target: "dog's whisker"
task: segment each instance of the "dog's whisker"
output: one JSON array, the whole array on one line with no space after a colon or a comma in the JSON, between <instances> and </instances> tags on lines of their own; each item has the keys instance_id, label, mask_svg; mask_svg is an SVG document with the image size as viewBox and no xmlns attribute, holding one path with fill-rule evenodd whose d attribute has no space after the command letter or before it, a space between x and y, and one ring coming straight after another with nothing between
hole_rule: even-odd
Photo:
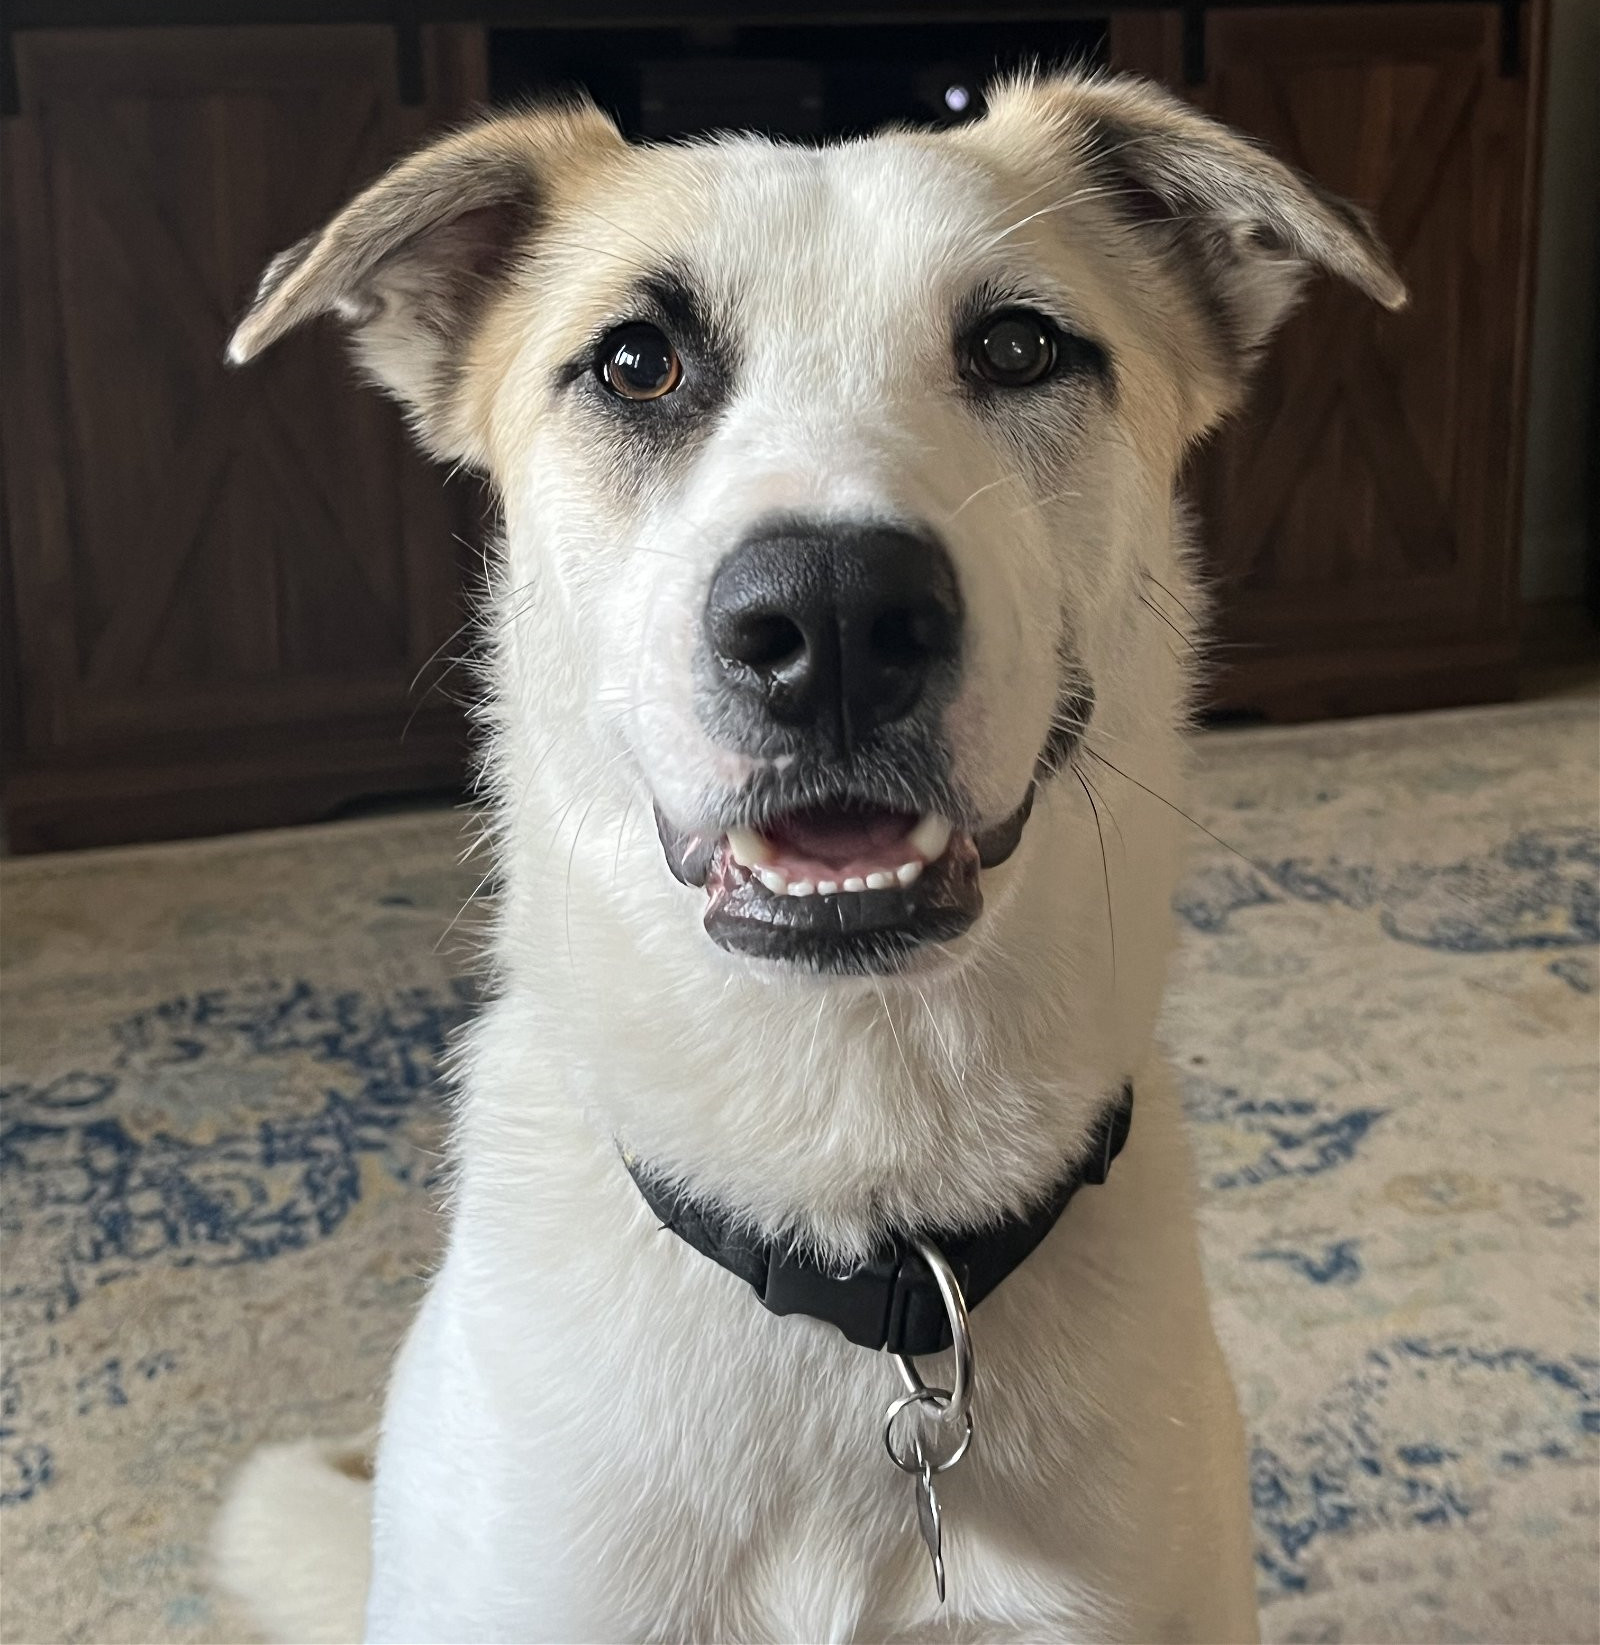
<instances>
[{"instance_id":1,"label":"dog's whisker","mask_svg":"<svg viewBox=\"0 0 1600 1645\"><path fill-rule=\"evenodd\" d=\"M1117 837L1120 852L1125 866L1127 861L1127 848L1126 839L1115 813L1099 788L1089 781L1086 773L1074 762L1075 773L1083 786L1094 800L1098 802L1105 817L1110 823Z\"/></svg>"},{"instance_id":2,"label":"dog's whisker","mask_svg":"<svg viewBox=\"0 0 1600 1645\"><path fill-rule=\"evenodd\" d=\"M880 1014L889 1031L905 1076L904 1092L910 1093L916 1089L916 1083L897 1028L894 1021L892 1009L882 982L873 988L880 1005Z\"/></svg>"},{"instance_id":3,"label":"dog's whisker","mask_svg":"<svg viewBox=\"0 0 1600 1645\"><path fill-rule=\"evenodd\" d=\"M926 1016L932 1033L944 1057L948 1075L953 1084L959 1082L960 1071L956 1056L941 1030L932 1007L922 987L913 981L912 986Z\"/></svg>"},{"instance_id":4,"label":"dog's whisker","mask_svg":"<svg viewBox=\"0 0 1600 1645\"><path fill-rule=\"evenodd\" d=\"M948 525L958 518L973 501L990 491L1008 483L1019 483L1019 476L1008 474L978 487L967 495L960 504L946 515L944 523Z\"/></svg>"},{"instance_id":5,"label":"dog's whisker","mask_svg":"<svg viewBox=\"0 0 1600 1645\"><path fill-rule=\"evenodd\" d=\"M1091 191L1092 185L1087 186L1014 220L983 243L979 249L980 255L993 250L1013 234L1039 218L1069 207Z\"/></svg>"},{"instance_id":6,"label":"dog's whisker","mask_svg":"<svg viewBox=\"0 0 1600 1645\"><path fill-rule=\"evenodd\" d=\"M441 641L417 669L407 688L407 694L415 690L424 672L439 657L441 653L472 625L476 619L476 614L471 614L460 625Z\"/></svg>"},{"instance_id":7,"label":"dog's whisker","mask_svg":"<svg viewBox=\"0 0 1600 1645\"><path fill-rule=\"evenodd\" d=\"M981 246L979 254L985 254L994 250L1010 236L1038 219L1067 209L1074 205L1122 192L1113 187L1101 186L1086 186L1070 195L1032 212L1013 223Z\"/></svg>"},{"instance_id":8,"label":"dog's whisker","mask_svg":"<svg viewBox=\"0 0 1600 1645\"><path fill-rule=\"evenodd\" d=\"M824 1015L829 1003L828 996L824 993L819 999L818 1008L813 1026L806 1062L806 1088L814 1088L817 1063L818 1039Z\"/></svg>"},{"instance_id":9,"label":"dog's whisker","mask_svg":"<svg viewBox=\"0 0 1600 1645\"><path fill-rule=\"evenodd\" d=\"M1016 196L1009 198L988 215L990 223L995 224L1000 218L1016 211L1029 202L1058 185L1059 179L1053 176L1046 178L1034 187Z\"/></svg>"},{"instance_id":10,"label":"dog's whisker","mask_svg":"<svg viewBox=\"0 0 1600 1645\"><path fill-rule=\"evenodd\" d=\"M437 695L445 702L463 709L470 709L477 701L476 697L463 695L447 690L444 683L452 671L469 660L465 655L453 659L413 702L401 731L399 741L405 741L417 717L428 704L431 697Z\"/></svg>"},{"instance_id":11,"label":"dog's whisker","mask_svg":"<svg viewBox=\"0 0 1600 1645\"><path fill-rule=\"evenodd\" d=\"M1139 602L1155 616L1194 653L1199 654L1202 648L1191 636L1186 633L1158 606L1140 591L1138 595Z\"/></svg>"},{"instance_id":12,"label":"dog's whisker","mask_svg":"<svg viewBox=\"0 0 1600 1645\"><path fill-rule=\"evenodd\" d=\"M612 248L597 247L579 242L559 233L548 237L545 243L546 251L576 253L586 257L605 259L629 269L635 268L638 264L637 258Z\"/></svg>"},{"instance_id":13,"label":"dog's whisker","mask_svg":"<svg viewBox=\"0 0 1600 1645\"><path fill-rule=\"evenodd\" d=\"M1093 814L1102 863L1102 870L1109 940L1112 998L1114 1003L1118 996L1118 967L1114 909L1111 880L1099 807L1092 792L1075 763L1070 768L1081 784Z\"/></svg>"},{"instance_id":14,"label":"dog's whisker","mask_svg":"<svg viewBox=\"0 0 1600 1645\"><path fill-rule=\"evenodd\" d=\"M547 823L551 826L544 861L548 859L558 843L567 818L586 797L588 789L581 789L562 804L558 813L548 814L529 825L534 829L543 829ZM610 756L599 764L588 768L585 773L587 783L594 784L608 776L622 765L624 757L619 753ZM591 806L600 796L590 795Z\"/></svg>"},{"instance_id":15,"label":"dog's whisker","mask_svg":"<svg viewBox=\"0 0 1600 1645\"><path fill-rule=\"evenodd\" d=\"M1027 499L1027 505L1037 509L1055 503L1068 500L1081 500L1082 492L1069 488L1039 497L1031 497Z\"/></svg>"},{"instance_id":16,"label":"dog's whisker","mask_svg":"<svg viewBox=\"0 0 1600 1645\"><path fill-rule=\"evenodd\" d=\"M454 630L441 641L417 669L407 688L407 696L415 691L424 673L456 639L476 626L483 626L486 612L478 607L485 602L474 596L474 607ZM413 706L401 734L403 741L431 693L441 690L443 680L457 668L471 665L476 659L474 653L468 651L451 659L424 691ZM446 698L463 706L458 699Z\"/></svg>"},{"instance_id":17,"label":"dog's whisker","mask_svg":"<svg viewBox=\"0 0 1600 1645\"><path fill-rule=\"evenodd\" d=\"M1092 727L1100 740L1119 746L1135 747L1139 745L1129 737L1107 731L1102 724L1091 716L1085 717L1059 708L1052 716L1050 724L1051 730L1067 734L1075 741L1087 735Z\"/></svg>"},{"instance_id":18,"label":"dog's whisker","mask_svg":"<svg viewBox=\"0 0 1600 1645\"><path fill-rule=\"evenodd\" d=\"M498 863L491 866L462 904L433 947L433 952L437 954L467 911L478 899L484 889L496 875L498 871Z\"/></svg>"},{"instance_id":19,"label":"dog's whisker","mask_svg":"<svg viewBox=\"0 0 1600 1645\"><path fill-rule=\"evenodd\" d=\"M586 214L633 242L643 250L653 263L661 259L661 252L633 231L624 227L594 208L592 204L586 204L584 208Z\"/></svg>"},{"instance_id":20,"label":"dog's whisker","mask_svg":"<svg viewBox=\"0 0 1600 1645\"><path fill-rule=\"evenodd\" d=\"M1255 871L1271 878L1270 871L1263 865L1248 856L1173 802L1117 766L1085 742L1081 745L1084 753L1098 761L1112 772L1160 803Z\"/></svg>"},{"instance_id":21,"label":"dog's whisker","mask_svg":"<svg viewBox=\"0 0 1600 1645\"><path fill-rule=\"evenodd\" d=\"M1201 620L1192 609L1181 600L1166 584L1159 579L1146 567L1140 566L1140 574L1170 599L1197 627L1201 625Z\"/></svg>"},{"instance_id":22,"label":"dog's whisker","mask_svg":"<svg viewBox=\"0 0 1600 1645\"><path fill-rule=\"evenodd\" d=\"M572 844L568 854L565 877L563 914L569 969L577 971L572 941L571 913L572 881L577 852L584 827L600 798L600 794L594 794L581 816L574 832Z\"/></svg>"},{"instance_id":23,"label":"dog's whisker","mask_svg":"<svg viewBox=\"0 0 1600 1645\"><path fill-rule=\"evenodd\" d=\"M654 545L636 543L624 551L626 556L631 558L652 556L675 561L692 566L698 564L692 556L683 554Z\"/></svg>"},{"instance_id":24,"label":"dog's whisker","mask_svg":"<svg viewBox=\"0 0 1600 1645\"><path fill-rule=\"evenodd\" d=\"M612 870L612 880L620 879L620 860L628 826L633 814L637 800L636 796L630 795L626 803L618 826L616 846L613 857Z\"/></svg>"}]
</instances>

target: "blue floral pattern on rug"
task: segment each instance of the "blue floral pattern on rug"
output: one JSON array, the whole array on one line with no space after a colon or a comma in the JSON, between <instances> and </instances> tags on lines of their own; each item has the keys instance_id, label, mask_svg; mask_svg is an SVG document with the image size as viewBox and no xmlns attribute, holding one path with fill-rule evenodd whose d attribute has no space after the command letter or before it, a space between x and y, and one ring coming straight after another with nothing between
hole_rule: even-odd
<instances>
[{"instance_id":1,"label":"blue floral pattern on rug","mask_svg":"<svg viewBox=\"0 0 1600 1645\"><path fill-rule=\"evenodd\" d=\"M1256 1186L1276 1179L1314 1176L1349 1163L1369 1132L1384 1116L1384 1109L1362 1106L1340 1108L1331 1103L1307 1098L1245 1095L1235 1087L1190 1078L1185 1084L1186 1113L1193 1124L1224 1126L1236 1134L1258 1140L1256 1157L1244 1164L1213 1172L1207 1180L1214 1191Z\"/></svg>"},{"instance_id":2,"label":"blue floral pattern on rug","mask_svg":"<svg viewBox=\"0 0 1600 1645\"><path fill-rule=\"evenodd\" d=\"M1456 952L1487 952L1591 946L1600 941L1600 828L1574 827L1525 831L1484 854L1441 865L1407 863L1394 867L1301 858L1251 865L1228 861L1194 875L1175 904L1180 915L1196 932L1224 931L1235 914L1288 900L1337 905L1359 913L1377 908L1384 933L1404 942Z\"/></svg>"},{"instance_id":3,"label":"blue floral pattern on rug","mask_svg":"<svg viewBox=\"0 0 1600 1645\"><path fill-rule=\"evenodd\" d=\"M47 1319L78 1303L85 1285L106 1285L134 1264L160 1258L179 1264L259 1261L334 1233L360 1194L359 1159L372 1154L401 1182L411 1181L418 1163L403 1130L417 1100L434 1092L448 1036L468 1018L470 994L439 1000L419 990L379 1004L352 992L330 995L297 981L281 986L216 991L163 1003L114 1027L117 1050L106 1072L75 1071L36 1087L21 1082L0 1087L0 1159L8 1232L26 1222L52 1239L57 1280L44 1290L26 1283L0 1293L8 1305L22 1299L41 1304ZM309 1059L326 1079L319 1104L308 1113L264 1112L250 1125L199 1143L165 1128L144 1130L118 1110L122 1079L217 1057L235 1062L239 1057Z\"/></svg>"},{"instance_id":4,"label":"blue floral pattern on rug","mask_svg":"<svg viewBox=\"0 0 1600 1645\"><path fill-rule=\"evenodd\" d=\"M1600 1431L1600 1359L1585 1355L1558 1361L1523 1348L1489 1349L1462 1343L1400 1338L1367 1354L1363 1366L1318 1402L1316 1423L1277 1450L1257 1444L1251 1458L1251 1494L1259 1534L1257 1562L1271 1587L1295 1593L1306 1588L1308 1561L1320 1538L1368 1532L1398 1523L1441 1528L1467 1520L1482 1507L1494 1474L1519 1473L1543 1461L1576 1462L1592 1451L1591 1437ZM1469 1435L1456 1420L1464 1397L1482 1418L1489 1412L1524 1427L1530 1402L1542 1415L1534 1434L1514 1446L1496 1436L1494 1425L1481 1421ZM1396 1427L1385 1407L1390 1393L1401 1380L1420 1390L1433 1419L1420 1428Z\"/></svg>"},{"instance_id":5,"label":"blue floral pattern on rug","mask_svg":"<svg viewBox=\"0 0 1600 1645\"><path fill-rule=\"evenodd\" d=\"M38 1086L16 1081L0 1088L0 1229L8 1238L26 1231L37 1253L24 1278L0 1285L6 1316L57 1322L92 1290L100 1290L152 1261L178 1266L258 1263L335 1234L361 1195L362 1160L371 1158L398 1183L423 1185L438 1157L418 1148L417 1107L435 1105L442 1055L471 1010L472 990L460 983L442 998L418 988L378 1002L352 991L332 993L300 981L211 991L166 1001L113 1026L107 1068L71 1071ZM164 1073L210 1062L236 1068L243 1058L267 1071L258 1112L235 1112L232 1125L201 1142L133 1112ZM12 1365L0 1385L0 1505L26 1501L52 1480L50 1448L28 1437L24 1403L27 1375ZM270 1070L282 1060L312 1071L320 1092L310 1108L299 1112L281 1102ZM78 1386L86 1401L127 1405L124 1367L113 1358ZM155 1355L130 1371L147 1380L171 1365Z\"/></svg>"}]
</instances>

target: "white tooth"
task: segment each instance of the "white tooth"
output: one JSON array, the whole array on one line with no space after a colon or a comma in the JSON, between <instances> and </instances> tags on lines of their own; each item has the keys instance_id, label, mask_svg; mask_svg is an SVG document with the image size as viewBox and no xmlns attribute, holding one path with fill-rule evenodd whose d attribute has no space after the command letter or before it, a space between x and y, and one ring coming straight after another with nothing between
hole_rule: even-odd
<instances>
[{"instance_id":1,"label":"white tooth","mask_svg":"<svg viewBox=\"0 0 1600 1645\"><path fill-rule=\"evenodd\" d=\"M837 882L826 880L819 880L816 885L817 895L830 896L837 894L839 887Z\"/></svg>"},{"instance_id":2,"label":"white tooth","mask_svg":"<svg viewBox=\"0 0 1600 1645\"><path fill-rule=\"evenodd\" d=\"M759 878L768 891L775 895L786 895L789 889L787 880L781 873L768 869L762 869L757 871Z\"/></svg>"},{"instance_id":3,"label":"white tooth","mask_svg":"<svg viewBox=\"0 0 1600 1645\"><path fill-rule=\"evenodd\" d=\"M896 877L902 886L909 886L917 880L922 872L923 864L919 861L911 861L904 864L897 870Z\"/></svg>"},{"instance_id":4,"label":"white tooth","mask_svg":"<svg viewBox=\"0 0 1600 1645\"><path fill-rule=\"evenodd\" d=\"M746 867L757 869L767 865L771 860L771 849L764 837L753 829L738 827L726 831L730 851L735 861Z\"/></svg>"},{"instance_id":5,"label":"white tooth","mask_svg":"<svg viewBox=\"0 0 1600 1645\"><path fill-rule=\"evenodd\" d=\"M859 877L847 877L843 882L843 890L850 893L858 893L866 890L866 883L864 879Z\"/></svg>"},{"instance_id":6,"label":"white tooth","mask_svg":"<svg viewBox=\"0 0 1600 1645\"><path fill-rule=\"evenodd\" d=\"M812 882L804 880L790 883L788 887L788 894L792 897L808 897L814 893L815 887Z\"/></svg>"},{"instance_id":7,"label":"white tooth","mask_svg":"<svg viewBox=\"0 0 1600 1645\"><path fill-rule=\"evenodd\" d=\"M891 888L895 883L895 875L880 871L876 871L866 875L866 887L870 890L883 890Z\"/></svg>"},{"instance_id":8,"label":"white tooth","mask_svg":"<svg viewBox=\"0 0 1600 1645\"><path fill-rule=\"evenodd\" d=\"M952 832L952 824L938 813L930 813L924 815L910 834L908 843L928 862L936 861L946 851Z\"/></svg>"}]
</instances>

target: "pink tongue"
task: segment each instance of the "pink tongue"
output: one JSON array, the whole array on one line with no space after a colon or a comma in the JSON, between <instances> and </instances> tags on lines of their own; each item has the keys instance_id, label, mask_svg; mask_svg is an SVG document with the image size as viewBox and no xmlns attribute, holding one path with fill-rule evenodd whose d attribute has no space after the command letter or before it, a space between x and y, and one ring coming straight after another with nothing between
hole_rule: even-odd
<instances>
[{"instance_id":1,"label":"pink tongue","mask_svg":"<svg viewBox=\"0 0 1600 1645\"><path fill-rule=\"evenodd\" d=\"M767 829L768 838L782 851L818 863L841 869L861 861L886 862L895 857L895 850L916 825L916 814L887 811L833 811L794 812L774 821Z\"/></svg>"}]
</instances>

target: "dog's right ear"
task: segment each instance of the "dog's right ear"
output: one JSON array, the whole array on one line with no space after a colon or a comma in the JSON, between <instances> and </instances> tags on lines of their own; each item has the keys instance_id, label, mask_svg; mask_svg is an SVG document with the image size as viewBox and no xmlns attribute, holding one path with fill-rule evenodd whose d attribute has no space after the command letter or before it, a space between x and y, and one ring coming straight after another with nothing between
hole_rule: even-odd
<instances>
[{"instance_id":1,"label":"dog's right ear","mask_svg":"<svg viewBox=\"0 0 1600 1645\"><path fill-rule=\"evenodd\" d=\"M1201 415L1206 426L1239 401L1250 369L1271 335L1294 306L1309 275L1317 268L1344 280L1391 311L1408 301L1404 284L1367 214L1302 176L1260 146L1149 82L1131 77L1072 72L1056 75L1014 77L991 94L989 117L974 130L992 129L1010 153L1067 162L1068 199L1105 200L1124 231L1113 255L1135 246L1166 266L1198 301L1216 344L1210 373L1214 389Z\"/></svg>"},{"instance_id":2,"label":"dog's right ear","mask_svg":"<svg viewBox=\"0 0 1600 1645\"><path fill-rule=\"evenodd\" d=\"M461 425L459 394L462 361L487 301L547 212L553 191L625 147L614 125L590 104L576 104L488 118L403 160L346 206L330 223L273 259L227 347L228 361L243 365L304 320L334 312L352 328L354 352L371 377L406 407L421 442L438 457L472 460L474 440Z\"/></svg>"}]
</instances>

